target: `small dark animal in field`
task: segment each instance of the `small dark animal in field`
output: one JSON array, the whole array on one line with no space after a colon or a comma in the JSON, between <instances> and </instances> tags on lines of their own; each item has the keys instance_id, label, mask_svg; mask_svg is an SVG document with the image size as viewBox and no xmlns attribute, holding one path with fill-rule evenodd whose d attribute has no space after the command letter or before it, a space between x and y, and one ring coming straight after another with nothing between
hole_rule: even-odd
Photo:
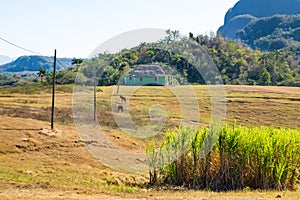
<instances>
[{"instance_id":1,"label":"small dark animal in field","mask_svg":"<svg viewBox=\"0 0 300 200\"><path fill-rule=\"evenodd\" d=\"M121 95L120 97L122 104L123 102L126 103L126 98L125 97Z\"/></svg>"},{"instance_id":2,"label":"small dark animal in field","mask_svg":"<svg viewBox=\"0 0 300 200\"><path fill-rule=\"evenodd\" d=\"M119 114L119 112L123 112L123 110L124 110L122 105L119 105L117 109Z\"/></svg>"},{"instance_id":3,"label":"small dark animal in field","mask_svg":"<svg viewBox=\"0 0 300 200\"><path fill-rule=\"evenodd\" d=\"M99 88L98 87L97 92L103 92L103 90Z\"/></svg>"}]
</instances>

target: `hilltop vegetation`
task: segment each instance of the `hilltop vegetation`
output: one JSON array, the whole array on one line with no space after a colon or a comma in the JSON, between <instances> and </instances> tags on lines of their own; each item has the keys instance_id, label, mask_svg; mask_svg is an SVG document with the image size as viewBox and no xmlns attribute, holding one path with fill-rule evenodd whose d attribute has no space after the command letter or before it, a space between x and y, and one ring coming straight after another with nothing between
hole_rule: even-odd
<instances>
[{"instance_id":1,"label":"hilltop vegetation","mask_svg":"<svg viewBox=\"0 0 300 200\"><path fill-rule=\"evenodd\" d=\"M224 83L229 84L257 85L300 86L300 58L295 51L285 49L262 53L260 50L254 50L230 40L226 40L219 35L215 36L205 36L201 35L195 36L190 32L189 38L176 36L174 37L172 33L163 40L156 44L142 44L135 48L124 50L119 53L113 54L103 54L98 57L84 63L81 75L88 77L93 76L88 72L94 70L91 66L105 66L102 70L102 76L97 78L99 78L98 85L113 85L118 83L118 81L122 81L122 77L137 65L142 64L158 64L176 70L176 79L179 84L206 84L202 76L197 70L195 66L188 61L194 58L185 59L184 54L189 54L189 52L183 52L181 56L177 52L177 47L188 45L193 45L193 51L197 54L203 54L203 49L207 52L214 62L220 73L220 77L216 74L211 74L216 79L221 78ZM166 50L155 48L155 45L163 45ZM206 61L201 63L202 68L208 68Z\"/></svg>"},{"instance_id":2,"label":"hilltop vegetation","mask_svg":"<svg viewBox=\"0 0 300 200\"><path fill-rule=\"evenodd\" d=\"M225 39L219 35L200 35L196 36L190 32L189 38L179 36L179 32L174 31L170 31L166 38L158 43L150 44L144 43L132 49L125 49L118 53L112 54L103 54L89 60L80 60L84 63L75 64L67 69L62 70L57 73L56 80L58 84L73 84L76 76L87 84L93 84L91 78L94 72L102 74L101 77L97 77L97 85L104 85L104 86L117 84L122 78L125 75L137 65L142 64L158 64L164 67L165 70L170 70L176 76L177 83L182 84L206 84L202 76L190 62L193 58L184 59L184 55L190 52L183 52L181 56L177 51L180 46L189 45L193 44L193 51L204 55L206 51L214 62L220 73L220 78L224 84L253 85L296 86L300 86L300 48L295 47L265 52L251 49L233 41ZM0 85L19 85L25 84L20 77L15 74L14 76L8 76L0 73L1 79ZM44 83L51 84L52 80L52 73L47 73ZM163 50L155 47L160 45L169 50ZM33 81L38 82L36 74ZM200 65L205 68L205 63ZM93 70L92 66L97 66ZM81 72L78 76L78 70Z\"/></svg>"},{"instance_id":3,"label":"hilltop vegetation","mask_svg":"<svg viewBox=\"0 0 300 200\"><path fill-rule=\"evenodd\" d=\"M300 1L296 0L240 0L235 6L228 11L225 17L224 24L218 31L218 35L195 35L190 33L189 38L181 38L178 31L168 31L168 36L154 45L162 45L168 49L166 52L153 47L153 44L144 43L132 49L125 49L118 53L101 55L91 60L87 60L84 64L78 63L67 69L65 66L70 66L71 59L61 59L57 64L59 71L56 78L57 84L67 84L74 83L78 70L82 68L87 68L77 77L87 84L94 82L86 79L90 79L91 71L87 66L97 64L98 68L105 63L105 71L102 71L102 77L97 77L97 85L113 85L122 82L122 77L139 64L158 64L172 69L171 71L177 70L176 79L178 84L205 84L204 80L191 63L176 52L179 45L190 44L189 39L197 42L201 47L195 49L195 52L201 52L203 47L212 58L220 72L221 77L215 77L227 84L295 86L300 86L300 71L299 67L300 59ZM36 73L41 67L48 72L44 79L46 84L50 84L52 80L52 76L51 72L53 67L52 58L40 56L23 56L13 62L0 66L0 86L7 85L11 86L16 85L23 85L29 82L38 82ZM31 71L31 75L26 74L18 72ZM22 80L25 77L30 78L26 81Z\"/></svg>"},{"instance_id":4,"label":"hilltop vegetation","mask_svg":"<svg viewBox=\"0 0 300 200\"><path fill-rule=\"evenodd\" d=\"M192 37L197 40L209 53L213 59L222 75L223 80L225 84L234 84L257 85L275 85L298 86L300 85L299 67L300 59L293 51L287 50L277 50L263 53L259 50L252 50L252 49L238 44L232 41L225 40L221 37L217 36L212 38L202 37L204 36Z\"/></svg>"}]
</instances>

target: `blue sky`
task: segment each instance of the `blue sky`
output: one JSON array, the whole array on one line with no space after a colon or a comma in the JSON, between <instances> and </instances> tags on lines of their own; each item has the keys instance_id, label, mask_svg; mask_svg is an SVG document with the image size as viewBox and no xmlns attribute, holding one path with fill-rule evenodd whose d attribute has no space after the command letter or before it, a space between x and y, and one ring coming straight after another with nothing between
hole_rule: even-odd
<instances>
[{"instance_id":1,"label":"blue sky","mask_svg":"<svg viewBox=\"0 0 300 200\"><path fill-rule=\"evenodd\" d=\"M195 34L203 34L216 31L223 23L226 11L233 6L239 0L131 0L25 0L0 0L0 37L16 44L34 51L40 52L44 55L52 55L55 48L59 57L87 57L97 46L114 36L127 31L143 28L158 28L176 30L185 35L192 31ZM32 54L16 48L0 40L0 55L6 55L12 57Z\"/></svg>"}]
</instances>

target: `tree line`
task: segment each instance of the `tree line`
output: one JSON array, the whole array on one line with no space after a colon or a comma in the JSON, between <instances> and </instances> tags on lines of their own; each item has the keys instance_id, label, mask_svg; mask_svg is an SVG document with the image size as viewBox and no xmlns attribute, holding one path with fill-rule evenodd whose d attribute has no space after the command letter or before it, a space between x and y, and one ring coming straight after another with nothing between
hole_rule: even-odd
<instances>
[{"instance_id":1,"label":"tree line","mask_svg":"<svg viewBox=\"0 0 300 200\"><path fill-rule=\"evenodd\" d=\"M176 78L179 83L184 84L206 84L201 74L198 73L196 68L188 61L187 56L179 55L176 50L185 45L190 46L194 45L192 51L197 53L205 50L209 55L215 64L220 73L220 77L225 84L250 85L296 86L300 86L300 55L293 49L283 49L267 52L263 52L258 49L254 50L235 41L225 39L219 35L199 35L195 36L191 32L188 37L180 37L179 31L168 31L166 37L155 44L142 43L137 47L127 50L127 49L115 54L102 54L95 58L83 62L82 69L82 75L88 77L89 66L97 66L97 61L99 66L106 66L102 68L101 77L98 77L98 85L112 85L117 84L122 78L125 75L137 65L144 64L157 64L171 68L176 69ZM183 52L184 55L190 52ZM195 42L199 46L194 46ZM105 59L106 64L103 63Z\"/></svg>"},{"instance_id":2,"label":"tree line","mask_svg":"<svg viewBox=\"0 0 300 200\"><path fill-rule=\"evenodd\" d=\"M119 84L123 77L137 65L144 64L159 64L165 69L171 69L168 73L176 71L175 75L176 79L179 84L206 84L202 76L194 65L189 61L194 59L188 56L190 52L178 53L181 46L192 46L192 51L197 53L205 51L211 58L220 73L218 78L222 80L224 84L251 85L295 86L300 86L300 56L297 48L281 49L267 52L263 52L258 49L251 49L250 47L244 46L241 42L224 39L220 34L202 35L195 35L191 33L186 37L180 36L179 31L171 31L169 30L166 37L155 44L143 43L136 47L131 49L125 49L118 53L113 54L105 53L91 59L86 59L72 58L72 67L58 72L56 78L57 84L70 84L74 83L76 77L85 84L93 84L95 77L97 81L97 85L105 86ZM50 84L52 80L52 74L43 74L40 69L39 74L42 81L45 75L45 84ZM204 68L208 64L204 62L200 65Z\"/></svg>"}]
</instances>

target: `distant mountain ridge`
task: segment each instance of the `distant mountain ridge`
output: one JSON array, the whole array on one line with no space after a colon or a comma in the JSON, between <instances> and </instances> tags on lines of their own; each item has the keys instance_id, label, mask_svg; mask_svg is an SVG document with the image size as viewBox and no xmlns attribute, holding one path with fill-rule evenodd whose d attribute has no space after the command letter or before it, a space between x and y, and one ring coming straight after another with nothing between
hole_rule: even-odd
<instances>
[{"instance_id":1,"label":"distant mountain ridge","mask_svg":"<svg viewBox=\"0 0 300 200\"><path fill-rule=\"evenodd\" d=\"M300 0L241 0L236 3L234 7L227 11L224 21L224 25L219 28L218 32L220 32L223 37L233 39L241 39L245 43L254 48L260 48L263 50L274 50L280 47L284 47L296 45L299 45L298 35L299 31L296 29L300 28Z\"/></svg>"},{"instance_id":2,"label":"distant mountain ridge","mask_svg":"<svg viewBox=\"0 0 300 200\"><path fill-rule=\"evenodd\" d=\"M224 25L218 30L222 33L223 37L228 37L232 39L236 38L231 36L234 36L229 34L227 30L233 30L237 31L236 27L232 27L232 25L239 15L239 21L243 18L247 19L251 18L255 19L256 18L269 17L278 14L287 15L291 15L300 14L300 0L241 0L237 2L233 8L229 9L225 16ZM241 23L238 25L244 27L250 21L245 20Z\"/></svg>"},{"instance_id":3,"label":"distant mountain ridge","mask_svg":"<svg viewBox=\"0 0 300 200\"><path fill-rule=\"evenodd\" d=\"M23 71L33 72L38 71L40 67L44 68L47 72L51 72L53 69L53 57L41 56L31 55L33 56L22 56L11 62L3 65L0 65L0 72L25 72ZM71 58L58 58L59 62L57 62L57 70L62 70L67 68L71 66Z\"/></svg>"}]
</instances>

